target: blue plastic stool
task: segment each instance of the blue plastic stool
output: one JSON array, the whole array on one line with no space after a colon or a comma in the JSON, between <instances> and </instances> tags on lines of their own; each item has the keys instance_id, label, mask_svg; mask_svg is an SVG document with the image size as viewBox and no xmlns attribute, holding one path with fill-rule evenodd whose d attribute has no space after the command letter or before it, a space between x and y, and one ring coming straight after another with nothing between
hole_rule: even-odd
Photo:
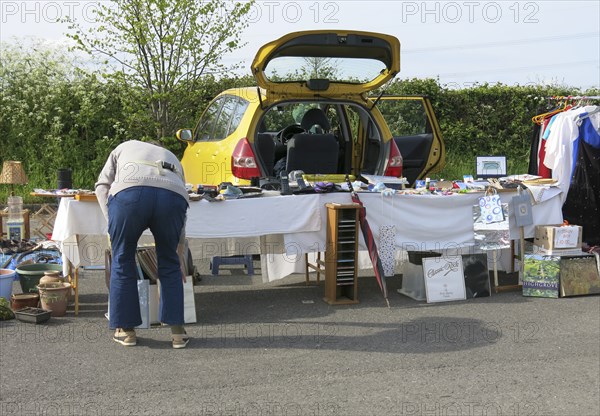
<instances>
[{"instance_id":1,"label":"blue plastic stool","mask_svg":"<svg viewBox=\"0 0 600 416\"><path fill-rule=\"evenodd\" d=\"M210 266L212 275L218 275L220 265L233 265L240 264L245 266L247 270L248 275L254 275L252 255L237 255L226 257L216 256L212 257Z\"/></svg>"}]
</instances>

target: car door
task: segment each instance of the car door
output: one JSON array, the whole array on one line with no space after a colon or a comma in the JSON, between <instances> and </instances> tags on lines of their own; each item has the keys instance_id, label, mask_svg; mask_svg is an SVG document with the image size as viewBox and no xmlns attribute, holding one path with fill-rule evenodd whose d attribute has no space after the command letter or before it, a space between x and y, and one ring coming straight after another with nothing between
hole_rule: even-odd
<instances>
[{"instance_id":1,"label":"car door","mask_svg":"<svg viewBox=\"0 0 600 416\"><path fill-rule=\"evenodd\" d=\"M201 117L193 133L193 141L184 152L182 163L186 176L186 181L195 184L216 184L226 181L231 181L231 158L232 152L237 142L231 135L237 126L246 107L247 103L237 97L225 95L217 98L211 102Z\"/></svg>"},{"instance_id":2,"label":"car door","mask_svg":"<svg viewBox=\"0 0 600 416\"><path fill-rule=\"evenodd\" d=\"M384 96L377 99L373 98L372 100L385 120L392 134L394 140L403 158L403 174L412 186L417 179L426 177L441 170L445 163L445 147L439 125L429 99L424 96Z\"/></svg>"}]
</instances>

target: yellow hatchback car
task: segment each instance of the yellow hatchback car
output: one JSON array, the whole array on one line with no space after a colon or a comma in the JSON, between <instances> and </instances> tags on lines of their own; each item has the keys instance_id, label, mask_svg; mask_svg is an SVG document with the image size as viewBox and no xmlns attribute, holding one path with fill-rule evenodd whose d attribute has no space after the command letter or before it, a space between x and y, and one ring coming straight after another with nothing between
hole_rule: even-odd
<instances>
[{"instance_id":1,"label":"yellow hatchback car","mask_svg":"<svg viewBox=\"0 0 600 416\"><path fill-rule=\"evenodd\" d=\"M259 86L226 90L211 101L193 130L186 129L177 131L178 139L188 144L181 161L187 181L193 185L217 185L225 181L240 185L257 184L260 178L274 178L293 171L302 171L307 174L335 174L405 176L410 183L442 168L445 160L445 150L439 127L429 100L425 97L369 97L368 93L392 79L400 71L400 42L393 36L369 32L328 30L291 33L260 48L250 68Z\"/></svg>"}]
</instances>

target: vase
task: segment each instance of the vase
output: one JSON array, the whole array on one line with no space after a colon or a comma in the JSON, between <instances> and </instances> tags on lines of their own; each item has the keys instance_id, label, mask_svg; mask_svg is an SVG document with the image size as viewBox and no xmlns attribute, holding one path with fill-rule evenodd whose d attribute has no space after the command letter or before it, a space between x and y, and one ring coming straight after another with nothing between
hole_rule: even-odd
<instances>
[{"instance_id":1,"label":"vase","mask_svg":"<svg viewBox=\"0 0 600 416\"><path fill-rule=\"evenodd\" d=\"M39 279L39 284L50 283L55 283L64 282L64 280L61 276L60 272L56 271L45 271L43 276Z\"/></svg>"},{"instance_id":2,"label":"vase","mask_svg":"<svg viewBox=\"0 0 600 416\"><path fill-rule=\"evenodd\" d=\"M50 310L51 316L56 317L64 316L66 313L68 297L68 293L71 287L70 283L58 282L51 283L44 283L38 284L37 288L39 292L41 305L42 309Z\"/></svg>"}]
</instances>

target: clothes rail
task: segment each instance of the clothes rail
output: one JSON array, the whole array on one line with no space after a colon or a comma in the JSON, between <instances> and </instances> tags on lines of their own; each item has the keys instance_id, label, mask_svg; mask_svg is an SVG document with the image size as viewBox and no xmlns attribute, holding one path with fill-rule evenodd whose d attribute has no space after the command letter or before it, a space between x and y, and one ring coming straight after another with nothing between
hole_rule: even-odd
<instances>
[{"instance_id":1,"label":"clothes rail","mask_svg":"<svg viewBox=\"0 0 600 416\"><path fill-rule=\"evenodd\" d=\"M589 100L596 100L600 99L600 96L553 96L549 97L545 97L546 99L553 100L584 100L588 99Z\"/></svg>"}]
</instances>

